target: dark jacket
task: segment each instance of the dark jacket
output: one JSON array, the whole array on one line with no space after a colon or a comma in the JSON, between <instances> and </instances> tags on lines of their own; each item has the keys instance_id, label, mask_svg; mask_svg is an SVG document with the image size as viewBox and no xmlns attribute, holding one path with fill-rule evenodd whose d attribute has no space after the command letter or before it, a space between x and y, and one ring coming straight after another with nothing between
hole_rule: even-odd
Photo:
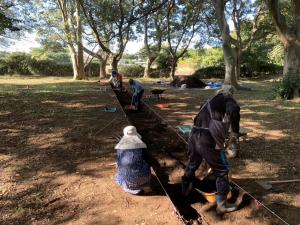
<instances>
[{"instance_id":1,"label":"dark jacket","mask_svg":"<svg viewBox=\"0 0 300 225\"><path fill-rule=\"evenodd\" d=\"M232 132L238 134L239 132L240 108L236 101L231 97L224 96L223 94L218 94L207 102L207 103L203 105L200 111L194 120L194 125L197 129L202 128L206 129L202 133L207 137L207 141L213 145L223 146L225 141L226 134L224 134L225 130L227 132L230 126ZM212 126L211 120L215 120L218 122L224 122L224 129L219 129L215 126ZM210 114L209 107L210 106L211 113Z\"/></svg>"}]
</instances>

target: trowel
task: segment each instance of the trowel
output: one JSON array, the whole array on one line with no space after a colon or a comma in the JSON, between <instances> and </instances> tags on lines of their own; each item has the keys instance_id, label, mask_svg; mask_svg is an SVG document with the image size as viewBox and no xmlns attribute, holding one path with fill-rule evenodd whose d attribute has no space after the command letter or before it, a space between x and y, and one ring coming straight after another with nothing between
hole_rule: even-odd
<instances>
[{"instance_id":1,"label":"trowel","mask_svg":"<svg viewBox=\"0 0 300 225\"><path fill-rule=\"evenodd\" d=\"M270 190L271 189L273 184L278 184L289 183L300 182L300 179L295 179L291 180L286 180L270 181L256 181L257 185L258 184L266 190Z\"/></svg>"}]
</instances>

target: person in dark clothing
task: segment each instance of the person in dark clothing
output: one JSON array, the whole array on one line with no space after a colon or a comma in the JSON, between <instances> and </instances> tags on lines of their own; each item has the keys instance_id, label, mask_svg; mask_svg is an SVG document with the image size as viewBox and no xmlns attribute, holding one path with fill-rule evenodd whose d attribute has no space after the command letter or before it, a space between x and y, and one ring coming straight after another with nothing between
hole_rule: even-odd
<instances>
[{"instance_id":1,"label":"person in dark clothing","mask_svg":"<svg viewBox=\"0 0 300 225\"><path fill-rule=\"evenodd\" d=\"M230 127L233 134L238 136L239 132L240 108L236 101L233 98L233 87L229 86L224 86L218 94L208 101L201 107L200 111L194 120L194 125L190 135L188 144L189 162L182 179L182 190L184 195L188 195L192 187L192 182L195 176L195 173L204 158L211 168L216 178L217 198L217 213L223 213L236 210L237 206L227 203L226 199L229 191L229 182L228 178L229 168L224 149L225 138L227 137L229 128Z\"/></svg>"}]
</instances>

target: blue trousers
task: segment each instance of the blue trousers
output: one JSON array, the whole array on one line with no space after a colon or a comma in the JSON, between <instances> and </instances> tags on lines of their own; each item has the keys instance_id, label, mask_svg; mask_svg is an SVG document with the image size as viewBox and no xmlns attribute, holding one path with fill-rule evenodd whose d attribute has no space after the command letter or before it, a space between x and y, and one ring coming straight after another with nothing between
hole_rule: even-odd
<instances>
[{"instance_id":1,"label":"blue trousers","mask_svg":"<svg viewBox=\"0 0 300 225\"><path fill-rule=\"evenodd\" d=\"M133 95L133 104L135 105L136 109L139 109L141 105L141 99L144 92L144 90L142 90L136 94Z\"/></svg>"}]
</instances>

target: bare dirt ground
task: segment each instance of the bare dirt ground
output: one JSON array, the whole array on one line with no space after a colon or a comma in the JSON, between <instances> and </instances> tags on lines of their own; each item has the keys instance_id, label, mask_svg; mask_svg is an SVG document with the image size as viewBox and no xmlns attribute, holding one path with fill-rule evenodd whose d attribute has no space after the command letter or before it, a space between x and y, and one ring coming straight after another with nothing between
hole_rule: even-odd
<instances>
[{"instance_id":1,"label":"bare dirt ground","mask_svg":"<svg viewBox=\"0 0 300 225\"><path fill-rule=\"evenodd\" d=\"M273 100L270 81L266 80L265 81L245 82L254 89L252 91L241 91L236 94L236 98L240 104L241 108L241 126L251 130L245 140L241 142L241 149L237 158L232 160L231 163L233 170L233 180L252 194L260 201L285 220L288 224L299 224L300 218L300 183L280 184L273 185L272 189L267 191L261 188L255 181L258 180L275 180L298 179L300 167L299 163L300 159L300 105L298 101L289 101ZM181 90L172 88L165 88L167 89L163 95L164 99L159 103L154 100L143 99L149 104L174 127L178 125L192 125L192 119L197 113L200 107L209 97L213 96L214 91L210 90L192 89ZM274 224L266 218L273 216L269 213L265 213L239 214L221 218L216 218L211 211L209 204L197 206L207 217L209 224ZM145 97L150 94L149 90L157 88L148 82ZM160 105L165 102L168 105Z\"/></svg>"},{"instance_id":2,"label":"bare dirt ground","mask_svg":"<svg viewBox=\"0 0 300 225\"><path fill-rule=\"evenodd\" d=\"M96 82L73 82L68 78L28 78L0 77L0 169L1 173L0 188L0 224L101 224L105 225L114 224L179 224L178 220L172 213L172 208L163 193L147 196L134 196L124 193L116 184L114 180L115 172L115 154L114 147L116 140L109 138L114 134L121 134L123 128L127 123L119 107L118 113L104 113L103 109L105 105L117 106L116 98L111 91L100 92Z\"/></svg>"}]
</instances>

